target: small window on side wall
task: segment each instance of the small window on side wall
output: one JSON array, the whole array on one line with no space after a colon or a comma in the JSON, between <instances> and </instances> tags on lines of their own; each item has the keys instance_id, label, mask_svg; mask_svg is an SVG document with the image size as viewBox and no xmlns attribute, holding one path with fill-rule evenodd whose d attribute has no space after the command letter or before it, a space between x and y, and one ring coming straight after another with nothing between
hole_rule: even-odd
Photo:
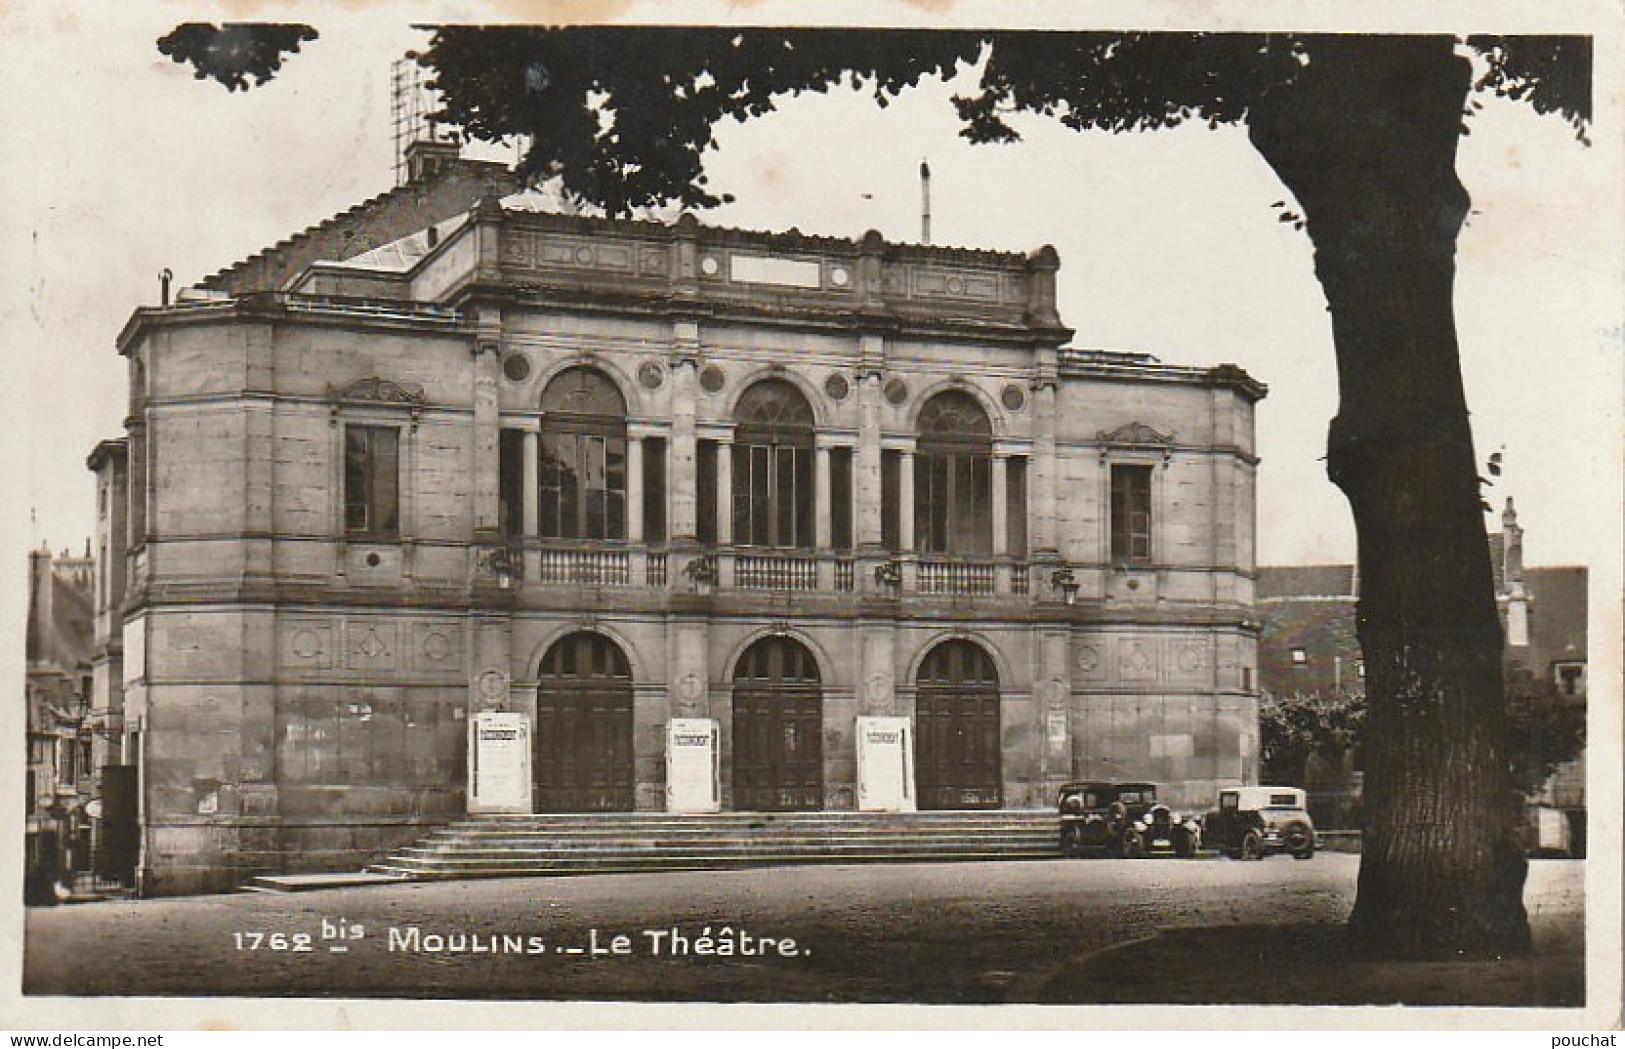
<instances>
[{"instance_id":1,"label":"small window on side wall","mask_svg":"<svg viewBox=\"0 0 1625 1049\"><path fill-rule=\"evenodd\" d=\"M1111 555L1114 562L1120 564L1146 564L1152 561L1152 516L1151 493L1152 466L1117 464L1111 467Z\"/></svg>"},{"instance_id":2,"label":"small window on side wall","mask_svg":"<svg viewBox=\"0 0 1625 1049\"><path fill-rule=\"evenodd\" d=\"M351 536L393 538L399 535L399 429L394 427L350 424L345 426L345 467L344 484L345 506L345 533Z\"/></svg>"}]
</instances>

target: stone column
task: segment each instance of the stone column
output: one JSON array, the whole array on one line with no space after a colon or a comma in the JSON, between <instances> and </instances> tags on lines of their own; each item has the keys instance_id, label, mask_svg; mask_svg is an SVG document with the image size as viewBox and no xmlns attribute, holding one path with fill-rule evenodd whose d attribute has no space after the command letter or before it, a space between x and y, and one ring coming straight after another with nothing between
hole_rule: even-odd
<instances>
[{"instance_id":1,"label":"stone column","mask_svg":"<svg viewBox=\"0 0 1625 1049\"><path fill-rule=\"evenodd\" d=\"M521 534L528 537L539 535L539 433L535 430L529 430L524 433L523 446L523 470L522 517Z\"/></svg>"},{"instance_id":2,"label":"stone column","mask_svg":"<svg viewBox=\"0 0 1625 1049\"><path fill-rule=\"evenodd\" d=\"M1056 489L1058 465L1056 451L1056 387L1053 381L1040 381L1034 391L1034 445L1029 473L1032 533L1030 538L1035 560L1055 559L1059 553L1059 540L1056 517Z\"/></svg>"},{"instance_id":3,"label":"stone column","mask_svg":"<svg viewBox=\"0 0 1625 1049\"><path fill-rule=\"evenodd\" d=\"M1004 558L1009 552L1007 508L1008 510L1007 485L1007 456L999 452L992 457L991 469L992 551L995 558Z\"/></svg>"},{"instance_id":4,"label":"stone column","mask_svg":"<svg viewBox=\"0 0 1625 1049\"><path fill-rule=\"evenodd\" d=\"M643 444L641 436L628 436L626 466L627 471L626 536L628 543L639 544L643 541Z\"/></svg>"},{"instance_id":5,"label":"stone column","mask_svg":"<svg viewBox=\"0 0 1625 1049\"><path fill-rule=\"evenodd\" d=\"M814 494L814 546L817 551L827 551L831 544L831 520L833 505L831 497L830 450L827 446L820 445L815 447Z\"/></svg>"},{"instance_id":6,"label":"stone column","mask_svg":"<svg viewBox=\"0 0 1625 1049\"><path fill-rule=\"evenodd\" d=\"M874 370L862 375L858 384L859 427L853 467L855 522L854 540L858 549L876 549L882 544L882 523L881 438L879 422L881 391L880 371ZM864 336L867 340L878 337Z\"/></svg>"},{"instance_id":7,"label":"stone column","mask_svg":"<svg viewBox=\"0 0 1625 1049\"><path fill-rule=\"evenodd\" d=\"M698 360L698 324L695 320L674 320L671 368L673 377L672 418L669 489L671 494L669 527L673 546L693 545L696 541L697 507L696 375Z\"/></svg>"},{"instance_id":8,"label":"stone column","mask_svg":"<svg viewBox=\"0 0 1625 1049\"><path fill-rule=\"evenodd\" d=\"M733 443L731 439L723 439L718 442L716 460L717 475L716 488L717 541L719 546L729 546L735 541L732 533L733 517L733 472L732 461Z\"/></svg>"},{"instance_id":9,"label":"stone column","mask_svg":"<svg viewBox=\"0 0 1625 1049\"><path fill-rule=\"evenodd\" d=\"M477 321L479 329L473 349L474 460L472 464L473 524L475 533L493 533L499 528L499 442L500 422L498 396L500 364L500 311L493 319L483 311Z\"/></svg>"},{"instance_id":10,"label":"stone column","mask_svg":"<svg viewBox=\"0 0 1625 1049\"><path fill-rule=\"evenodd\" d=\"M903 551L910 552L915 550L915 452L910 449L902 452L900 457L899 484L900 495L899 500L899 544Z\"/></svg>"}]
</instances>

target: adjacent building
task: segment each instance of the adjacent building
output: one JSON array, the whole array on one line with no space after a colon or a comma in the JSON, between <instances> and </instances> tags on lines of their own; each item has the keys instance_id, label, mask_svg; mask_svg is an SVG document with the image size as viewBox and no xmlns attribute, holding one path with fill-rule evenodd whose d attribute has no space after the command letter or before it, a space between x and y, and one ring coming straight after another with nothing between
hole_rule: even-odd
<instances>
[{"instance_id":1,"label":"adjacent building","mask_svg":"<svg viewBox=\"0 0 1625 1049\"><path fill-rule=\"evenodd\" d=\"M676 805L667 773L675 724L711 732L718 811L850 810L870 806L857 752L860 718L899 718L913 772L905 806L926 809L1045 808L1072 778L1153 779L1177 801L1206 805L1217 787L1257 779L1253 409L1265 389L1240 369L1167 366L1146 355L1077 349L1056 310L1054 249L1021 254L706 227L689 215L667 225L540 213L495 185L465 206L367 250L282 257L275 248L161 307L137 309L117 341L131 377L127 431L90 459L107 501L102 645L107 715L140 779L142 887L153 894L221 888L254 871L350 867L468 811L470 719L487 711L519 713L530 732L528 803L537 812L661 811Z\"/></svg>"},{"instance_id":2,"label":"adjacent building","mask_svg":"<svg viewBox=\"0 0 1625 1049\"><path fill-rule=\"evenodd\" d=\"M1261 692L1266 697L1364 695L1364 663L1355 627L1359 575L1353 565L1263 566L1258 572L1257 597L1261 629L1258 648ZM1507 666L1518 666L1553 684L1576 704L1586 702L1588 570L1583 566L1525 567L1522 534L1513 500L1508 498L1501 516L1502 529L1488 537L1497 602L1503 626ZM1339 821L1350 812L1361 785L1354 754L1312 758L1304 774L1313 802L1332 820ZM1560 768L1535 803L1564 813L1569 851L1584 852L1585 777L1583 757Z\"/></svg>"},{"instance_id":3,"label":"adjacent building","mask_svg":"<svg viewBox=\"0 0 1625 1049\"><path fill-rule=\"evenodd\" d=\"M90 711L91 681L91 593L95 571L88 549L81 558L42 547L29 553L29 588L26 630L26 754L24 777L26 851L25 890L29 902L54 902L57 884L70 883L75 870L88 870L92 840L87 806L95 795Z\"/></svg>"}]
</instances>

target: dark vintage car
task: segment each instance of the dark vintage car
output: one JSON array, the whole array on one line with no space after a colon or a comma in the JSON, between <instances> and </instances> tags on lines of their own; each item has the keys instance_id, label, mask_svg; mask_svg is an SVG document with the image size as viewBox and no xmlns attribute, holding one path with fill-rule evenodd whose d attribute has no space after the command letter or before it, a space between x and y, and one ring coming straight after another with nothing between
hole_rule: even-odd
<instances>
[{"instance_id":1,"label":"dark vintage car","mask_svg":"<svg viewBox=\"0 0 1625 1049\"><path fill-rule=\"evenodd\" d=\"M1157 785L1145 782L1116 783L1088 781L1066 784L1059 793L1058 802L1061 823L1060 848L1066 856L1099 855L1133 858L1156 855L1187 857L1194 855L1201 839L1197 821L1175 814L1169 806L1156 800Z\"/></svg>"},{"instance_id":2,"label":"dark vintage car","mask_svg":"<svg viewBox=\"0 0 1625 1049\"><path fill-rule=\"evenodd\" d=\"M1306 809L1306 794L1300 787L1254 786L1219 790L1217 807L1203 818L1204 838L1209 845L1234 858L1260 860L1275 853L1286 853L1301 861L1313 857L1317 845L1313 823Z\"/></svg>"}]
</instances>

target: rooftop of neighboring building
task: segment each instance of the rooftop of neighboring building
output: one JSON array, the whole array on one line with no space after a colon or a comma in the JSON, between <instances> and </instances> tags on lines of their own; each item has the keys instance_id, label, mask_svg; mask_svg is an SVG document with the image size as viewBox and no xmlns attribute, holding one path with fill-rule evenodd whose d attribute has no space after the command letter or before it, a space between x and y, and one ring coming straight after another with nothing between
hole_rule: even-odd
<instances>
[{"instance_id":1,"label":"rooftop of neighboring building","mask_svg":"<svg viewBox=\"0 0 1625 1049\"><path fill-rule=\"evenodd\" d=\"M1353 565L1324 565L1278 566L1259 566L1255 592L1257 601L1323 598L1352 598L1356 592L1356 573Z\"/></svg>"}]
</instances>

